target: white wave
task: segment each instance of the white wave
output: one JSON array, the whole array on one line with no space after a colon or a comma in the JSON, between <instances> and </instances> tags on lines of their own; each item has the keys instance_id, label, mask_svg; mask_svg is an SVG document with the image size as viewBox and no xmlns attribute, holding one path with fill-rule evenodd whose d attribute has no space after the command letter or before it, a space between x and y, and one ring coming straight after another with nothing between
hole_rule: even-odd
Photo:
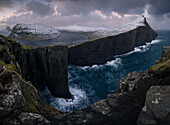
<instances>
[{"instance_id":1,"label":"white wave","mask_svg":"<svg viewBox=\"0 0 170 125\"><path fill-rule=\"evenodd\" d=\"M54 100L49 104L52 106L57 107L55 108L65 111L63 110L68 110L68 111L74 106L75 106L81 102L79 101L86 99L87 97L86 98L86 93L80 89L76 88L74 88L70 86L70 91L74 97L73 101L72 99L67 100L62 98L55 98L55 100Z\"/></svg>"},{"instance_id":2,"label":"white wave","mask_svg":"<svg viewBox=\"0 0 170 125\"><path fill-rule=\"evenodd\" d=\"M116 57L120 57L130 55L137 52L142 53L147 51L148 50L150 49L148 48L149 46L150 45L154 43L148 43L146 45L138 46L140 47L135 47L133 51L123 54L114 56ZM153 42L155 43L157 42Z\"/></svg>"},{"instance_id":3,"label":"white wave","mask_svg":"<svg viewBox=\"0 0 170 125\"><path fill-rule=\"evenodd\" d=\"M90 69L94 69L97 70L101 68L102 68L103 65L99 65L95 64L96 65L88 66L80 66L80 69L86 70Z\"/></svg>"},{"instance_id":4,"label":"white wave","mask_svg":"<svg viewBox=\"0 0 170 125\"><path fill-rule=\"evenodd\" d=\"M104 65L110 66L113 66L117 68L121 63L121 58L116 58L115 60L109 61Z\"/></svg>"},{"instance_id":5,"label":"white wave","mask_svg":"<svg viewBox=\"0 0 170 125\"><path fill-rule=\"evenodd\" d=\"M152 44L155 44L161 42L161 40L152 40L149 44L149 42L145 44L148 46Z\"/></svg>"},{"instance_id":6,"label":"white wave","mask_svg":"<svg viewBox=\"0 0 170 125\"><path fill-rule=\"evenodd\" d=\"M79 109L83 107L86 107L88 104L89 103L86 95L86 92L76 87L69 86L69 89L71 93L74 97L73 101L72 99L57 98L51 95L49 90L48 89L47 87L46 90L41 92L40 91L40 95L44 98L42 99L48 100L46 99L47 97L50 98L50 105L60 110L65 111L72 111L73 109L74 108ZM85 100L87 101L84 101Z\"/></svg>"},{"instance_id":7,"label":"white wave","mask_svg":"<svg viewBox=\"0 0 170 125\"><path fill-rule=\"evenodd\" d=\"M103 66L114 66L115 68L119 68L118 67L121 63L121 58L117 58L111 61L107 61L107 63L102 65L95 65L97 64L90 66L86 66L80 67L81 69L86 70L90 69L97 70L101 68L103 68Z\"/></svg>"}]
</instances>

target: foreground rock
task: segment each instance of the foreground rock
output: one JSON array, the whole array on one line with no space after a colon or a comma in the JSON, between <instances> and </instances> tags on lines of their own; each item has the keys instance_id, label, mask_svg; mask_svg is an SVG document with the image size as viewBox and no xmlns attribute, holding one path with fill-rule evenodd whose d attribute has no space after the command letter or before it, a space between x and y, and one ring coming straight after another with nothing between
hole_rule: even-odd
<instances>
[{"instance_id":1,"label":"foreground rock","mask_svg":"<svg viewBox=\"0 0 170 125\"><path fill-rule=\"evenodd\" d=\"M39 89L44 89L45 86L47 86L53 95L57 97L67 98L71 98L72 97L68 87L68 76L67 72L68 72L67 68L68 64L68 56L67 47L63 46L52 46L36 48L32 48L24 45L22 46L14 41L6 37L2 36L0 36L0 60L1 60L8 64L13 64L16 66L17 70L20 74L22 74L23 78L32 83Z\"/></svg>"},{"instance_id":2,"label":"foreground rock","mask_svg":"<svg viewBox=\"0 0 170 125\"><path fill-rule=\"evenodd\" d=\"M142 109L137 122L138 124L139 125L158 125L156 124L168 125L170 122L170 86L152 86L147 93L146 98L145 106Z\"/></svg>"},{"instance_id":3,"label":"foreground rock","mask_svg":"<svg viewBox=\"0 0 170 125\"><path fill-rule=\"evenodd\" d=\"M119 28L111 30L112 31L96 31L95 34L100 34L94 37L97 39L93 39L89 41L79 44L74 44L69 46L69 63L82 66L98 64L103 64L109 61L113 60L115 55L123 54L132 51L136 46L140 46L146 44L146 42L150 42L156 38L158 36L156 32L150 27L145 18L139 18L141 19L137 19L137 21L123 26ZM104 36L98 38L97 36Z\"/></svg>"},{"instance_id":4,"label":"foreground rock","mask_svg":"<svg viewBox=\"0 0 170 125\"><path fill-rule=\"evenodd\" d=\"M20 125L21 124L50 124L50 120L49 122L50 117L61 113L61 112L50 106L45 103L44 102L40 97L37 89L29 82L25 81L22 77L18 72L16 66L13 64L7 64L1 61L0 62L0 124L3 125L11 125L16 124Z\"/></svg>"},{"instance_id":5,"label":"foreground rock","mask_svg":"<svg viewBox=\"0 0 170 125\"><path fill-rule=\"evenodd\" d=\"M60 34L56 29L45 25L39 24L18 24L14 26L12 30L10 35L9 36L10 38L15 39L31 40L35 41L36 40L44 40L53 39L57 38Z\"/></svg>"}]
</instances>

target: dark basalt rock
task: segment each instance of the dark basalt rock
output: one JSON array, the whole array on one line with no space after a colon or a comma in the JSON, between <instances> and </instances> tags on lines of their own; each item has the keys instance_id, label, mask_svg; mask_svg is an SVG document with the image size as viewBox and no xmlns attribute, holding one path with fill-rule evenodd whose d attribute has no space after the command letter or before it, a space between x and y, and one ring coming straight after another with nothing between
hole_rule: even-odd
<instances>
[{"instance_id":1,"label":"dark basalt rock","mask_svg":"<svg viewBox=\"0 0 170 125\"><path fill-rule=\"evenodd\" d=\"M166 125L170 124L170 91L170 86L152 86L147 93L146 98L145 106L143 107L139 116L137 122L138 125L151 125L149 124L155 125L159 124L162 125Z\"/></svg>"},{"instance_id":2,"label":"dark basalt rock","mask_svg":"<svg viewBox=\"0 0 170 125\"><path fill-rule=\"evenodd\" d=\"M32 82L38 89L44 89L45 86L47 86L53 95L57 97L67 98L71 98L72 96L70 92L69 93L68 82L68 76L67 72L68 60L68 51L67 47L63 46L52 46L36 48L32 48L27 46L22 46L18 43L6 37L0 36L1 40L0 49L1 50L0 55L0 60L1 60L8 64L13 64L17 66L18 67L16 67L19 73L22 74L23 78L27 80Z\"/></svg>"},{"instance_id":3,"label":"dark basalt rock","mask_svg":"<svg viewBox=\"0 0 170 125\"><path fill-rule=\"evenodd\" d=\"M15 124L19 125L26 124L26 125L31 124L48 124L52 123L48 120L52 116L60 114L61 112L50 106L45 103L44 102L40 97L37 89L29 82L25 81L22 77L17 71L16 66L12 64L7 64L2 61L0 61L0 111L0 124L3 125L11 125Z\"/></svg>"},{"instance_id":4,"label":"dark basalt rock","mask_svg":"<svg viewBox=\"0 0 170 125\"><path fill-rule=\"evenodd\" d=\"M110 36L89 41L80 44L69 46L69 63L82 66L98 64L103 64L109 61L113 60L115 55L123 54L131 51L135 48L133 47L140 46L146 44L146 42L150 42L155 39L158 35L157 34L149 25L146 21L144 22L145 26L139 26L138 28L131 30L127 32L121 33L115 36Z\"/></svg>"}]
</instances>

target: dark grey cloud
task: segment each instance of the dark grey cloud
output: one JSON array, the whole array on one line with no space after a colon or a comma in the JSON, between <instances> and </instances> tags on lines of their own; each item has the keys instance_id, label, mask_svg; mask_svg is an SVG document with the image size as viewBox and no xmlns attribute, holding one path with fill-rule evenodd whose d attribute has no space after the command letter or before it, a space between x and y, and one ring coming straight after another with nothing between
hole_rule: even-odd
<instances>
[{"instance_id":1,"label":"dark grey cloud","mask_svg":"<svg viewBox=\"0 0 170 125\"><path fill-rule=\"evenodd\" d=\"M54 8L49 5L36 1L33 1L26 3L26 7L25 5L26 10L34 12L32 13L40 16L44 16L52 14L54 12Z\"/></svg>"},{"instance_id":2,"label":"dark grey cloud","mask_svg":"<svg viewBox=\"0 0 170 125\"><path fill-rule=\"evenodd\" d=\"M11 7L13 3L13 1L11 0L0 0L0 9L7 8Z\"/></svg>"},{"instance_id":3,"label":"dark grey cloud","mask_svg":"<svg viewBox=\"0 0 170 125\"><path fill-rule=\"evenodd\" d=\"M77 24L88 26L96 26L105 25L113 27L118 26L128 21L134 20L138 16L132 15L132 17L128 17L122 16L122 18L118 18L118 17L112 15L111 12L114 11L122 15L125 14L133 14L142 15L147 5L149 6L148 10L147 10L149 14L147 20L151 22L148 22L155 27L158 27L158 22L162 21L161 24L159 22L159 28L166 28L166 25L169 25L170 21L170 0L0 0L0 12L2 12L3 8L10 8L15 10L14 14L15 16L10 17L4 20L4 22L2 20L0 23L4 23L11 25L13 25L17 23L41 23L54 26L64 26L68 25ZM107 17L108 18L102 18L102 16L95 13L94 14L95 10L100 10L103 15ZM54 9L56 12L56 6L58 12L62 14L61 15L56 13L56 16L54 13ZM27 11L31 11L34 13L32 14Z\"/></svg>"},{"instance_id":4,"label":"dark grey cloud","mask_svg":"<svg viewBox=\"0 0 170 125\"><path fill-rule=\"evenodd\" d=\"M170 0L148 0L147 3L149 5L149 9L148 10L149 14L151 14L155 16L169 15L170 11Z\"/></svg>"},{"instance_id":5,"label":"dark grey cloud","mask_svg":"<svg viewBox=\"0 0 170 125\"><path fill-rule=\"evenodd\" d=\"M143 8L145 5L145 4L144 0L53 0L54 1L58 1L63 3L60 5L59 6L59 11L63 14L85 14L90 13L88 12L98 9L96 10L100 10L106 13L108 12L115 11L121 14L128 13L135 13L133 14L139 13L143 13ZM53 1L52 0L48 0L51 1ZM133 10L137 9L136 10L136 11Z\"/></svg>"}]
</instances>

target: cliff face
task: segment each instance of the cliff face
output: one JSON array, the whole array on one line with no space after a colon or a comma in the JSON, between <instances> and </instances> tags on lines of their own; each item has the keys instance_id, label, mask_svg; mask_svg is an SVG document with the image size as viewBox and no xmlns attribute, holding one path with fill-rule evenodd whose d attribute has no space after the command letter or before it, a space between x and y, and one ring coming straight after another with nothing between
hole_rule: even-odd
<instances>
[{"instance_id":1,"label":"cliff face","mask_svg":"<svg viewBox=\"0 0 170 125\"><path fill-rule=\"evenodd\" d=\"M44 87L46 84L53 96L54 95L55 97L70 98L71 98L71 95L69 91L68 84L68 73L67 69L68 65L68 56L67 47L63 46L53 46L51 47L44 47L33 49L27 49L26 52L26 64L22 63L22 59L21 61L19 61L21 65L20 64L22 70L23 76L26 80L30 80L36 87L40 89L44 89ZM20 60L20 56L18 59Z\"/></svg>"},{"instance_id":2,"label":"cliff face","mask_svg":"<svg viewBox=\"0 0 170 125\"><path fill-rule=\"evenodd\" d=\"M133 50L135 48L134 47L146 44L146 42L150 42L157 37L157 33L150 27L146 21L144 21L145 26L140 26L135 29L129 31L124 33L120 33L120 34L114 36L110 36L93 40L89 41L83 43L78 45L74 45L69 47L69 63L77 65L85 66L86 65L103 64L107 62L108 61L113 60L115 55L123 54Z\"/></svg>"},{"instance_id":3,"label":"cliff face","mask_svg":"<svg viewBox=\"0 0 170 125\"><path fill-rule=\"evenodd\" d=\"M1 39L5 42L3 42L1 55L1 60L8 64L12 64L16 65L19 72L23 77L25 79L32 82L38 89L44 89L45 86L47 86L53 95L57 97L67 98L71 98L71 93L69 92L68 83L67 67L68 65L68 56L67 47L63 46L53 46L37 48L33 48L25 46L22 47L20 44L7 38L1 36Z\"/></svg>"}]
</instances>

